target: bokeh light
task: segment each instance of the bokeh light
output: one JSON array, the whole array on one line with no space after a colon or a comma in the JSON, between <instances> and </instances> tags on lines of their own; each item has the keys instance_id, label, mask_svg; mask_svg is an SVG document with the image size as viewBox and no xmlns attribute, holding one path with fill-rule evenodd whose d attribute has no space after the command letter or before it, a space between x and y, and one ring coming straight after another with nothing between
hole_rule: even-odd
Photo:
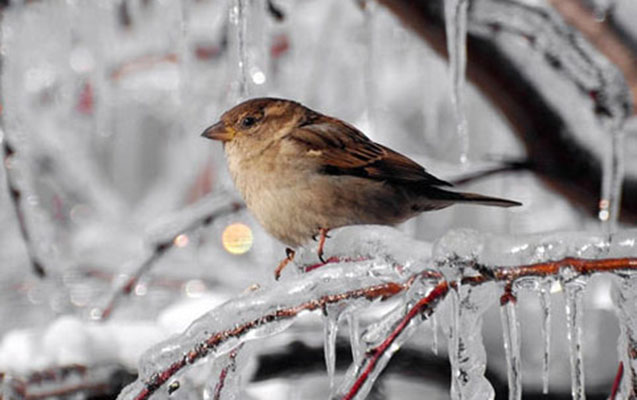
<instances>
[{"instance_id":1,"label":"bokeh light","mask_svg":"<svg viewBox=\"0 0 637 400\"><path fill-rule=\"evenodd\" d=\"M225 250L232 254L236 254L237 255L246 253L252 247L253 241L253 235L250 227L241 223L234 223L227 226L222 235L222 243Z\"/></svg>"}]
</instances>

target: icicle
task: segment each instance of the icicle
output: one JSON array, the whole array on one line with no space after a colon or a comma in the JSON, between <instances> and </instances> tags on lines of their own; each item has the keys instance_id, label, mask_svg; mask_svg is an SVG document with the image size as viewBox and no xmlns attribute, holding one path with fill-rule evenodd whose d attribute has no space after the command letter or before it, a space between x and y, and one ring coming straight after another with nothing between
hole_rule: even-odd
<instances>
[{"instance_id":1,"label":"icicle","mask_svg":"<svg viewBox=\"0 0 637 400\"><path fill-rule=\"evenodd\" d=\"M619 215L622 189L622 185L624 174L623 152L624 134L623 130L617 126L610 127L611 142L609 148L604 160L602 180L602 193L599 205L599 218L602 222L606 233L611 234L615 232Z\"/></svg>"},{"instance_id":2,"label":"icicle","mask_svg":"<svg viewBox=\"0 0 637 400\"><path fill-rule=\"evenodd\" d=\"M541 333L543 340L542 371L543 394L548 394L549 392L550 344L551 320L551 294L550 289L553 281L548 280L540 284L540 304L542 311L542 316Z\"/></svg>"},{"instance_id":3,"label":"icicle","mask_svg":"<svg viewBox=\"0 0 637 400\"><path fill-rule=\"evenodd\" d=\"M571 379L572 383L572 398L575 400L585 400L585 386L584 369L582 347L582 327L583 295L585 285L583 281L573 281L564 284L566 300L567 336L570 346Z\"/></svg>"},{"instance_id":4,"label":"icicle","mask_svg":"<svg viewBox=\"0 0 637 400\"><path fill-rule=\"evenodd\" d=\"M482 315L493 303L496 298L492 283L478 287L465 285L458 288L457 296L450 293L449 314L451 318L449 326L444 327L449 330L449 357L452 367L452 377L451 398L466 400L484 400L493 399L495 395L494 389L485 377L486 365L486 353L482 337Z\"/></svg>"},{"instance_id":5,"label":"icicle","mask_svg":"<svg viewBox=\"0 0 637 400\"><path fill-rule=\"evenodd\" d=\"M329 382L330 393L333 393L335 385L334 381L335 377L336 349L336 341L338 329L338 313L329 311L325 308L324 313L324 354Z\"/></svg>"},{"instance_id":6,"label":"icicle","mask_svg":"<svg viewBox=\"0 0 637 400\"><path fill-rule=\"evenodd\" d=\"M354 364L358 364L361 360L363 349L361 344L360 321L358 316L355 312L351 312L347 314L347 318L349 330L349 335L353 361Z\"/></svg>"},{"instance_id":7,"label":"icicle","mask_svg":"<svg viewBox=\"0 0 637 400\"><path fill-rule=\"evenodd\" d=\"M617 315L619 320L621 331L618 343L618 350L619 360L624 364L623 375L621 379L620 392L616 399L632 399L637 397L637 357L635 357L637 346L637 289L637 275L632 274L627 276L617 276L615 281L614 300L617 307Z\"/></svg>"},{"instance_id":8,"label":"icicle","mask_svg":"<svg viewBox=\"0 0 637 400\"><path fill-rule=\"evenodd\" d=\"M501 315L501 319L503 330L503 339L507 362L507 369L509 392L509 400L520 400L522 397L522 381L521 366L519 322L517 315L516 305L515 301L511 300L500 307Z\"/></svg>"},{"instance_id":9,"label":"icicle","mask_svg":"<svg viewBox=\"0 0 637 400\"><path fill-rule=\"evenodd\" d=\"M432 340L432 350L433 354L437 356L438 354L439 345L438 340L438 318L436 313L434 313L431 317Z\"/></svg>"},{"instance_id":10,"label":"icicle","mask_svg":"<svg viewBox=\"0 0 637 400\"><path fill-rule=\"evenodd\" d=\"M459 351L458 326L459 322L459 293L455 290L448 294L450 311L449 314L451 318L448 328L447 339L448 337L448 347L449 359L451 367L451 396L452 400L458 400L462 399L462 394L460 390L460 379L459 359L458 355Z\"/></svg>"},{"instance_id":11,"label":"icicle","mask_svg":"<svg viewBox=\"0 0 637 400\"><path fill-rule=\"evenodd\" d=\"M230 10L230 21L236 30L236 35L238 56L238 60L237 64L238 68L238 77L237 81L238 87L238 95L240 100L249 97L248 74L248 56L246 47L247 31L247 16L248 0L234 0L234 3Z\"/></svg>"},{"instance_id":12,"label":"icicle","mask_svg":"<svg viewBox=\"0 0 637 400\"><path fill-rule=\"evenodd\" d=\"M469 141L468 127L464 105L464 96L466 61L466 40L468 0L445 0L445 22L452 89L451 92L451 98L455 114L457 132L460 142L460 162L464 164L468 161Z\"/></svg>"},{"instance_id":13,"label":"icicle","mask_svg":"<svg viewBox=\"0 0 637 400\"><path fill-rule=\"evenodd\" d=\"M372 135L377 127L375 115L376 109L374 88L377 83L375 75L375 49L374 23L377 6L376 0L366 0L364 3L364 15L365 47L366 45L363 70L364 72L365 108L365 115L368 126L367 130Z\"/></svg>"}]
</instances>

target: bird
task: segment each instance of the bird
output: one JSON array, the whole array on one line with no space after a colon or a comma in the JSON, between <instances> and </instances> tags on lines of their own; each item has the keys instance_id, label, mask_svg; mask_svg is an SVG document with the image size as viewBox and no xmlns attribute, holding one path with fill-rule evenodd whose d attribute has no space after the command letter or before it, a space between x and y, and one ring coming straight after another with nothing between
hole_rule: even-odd
<instances>
[{"instance_id":1,"label":"bird","mask_svg":"<svg viewBox=\"0 0 637 400\"><path fill-rule=\"evenodd\" d=\"M219 121L203 131L202 137L222 142L230 175L248 208L268 233L288 246L286 256L274 272L277 280L283 269L294 257L294 250L319 237L318 256L323 263L323 247L329 231L344 226L370 224L394 226L423 212L441 209L459 203L504 207L521 206L517 201L477 194L449 190L451 184L428 173L424 167L411 159L369 138L357 128L344 121L313 110L295 101L280 98L265 97L246 100L223 113Z\"/></svg>"}]
</instances>

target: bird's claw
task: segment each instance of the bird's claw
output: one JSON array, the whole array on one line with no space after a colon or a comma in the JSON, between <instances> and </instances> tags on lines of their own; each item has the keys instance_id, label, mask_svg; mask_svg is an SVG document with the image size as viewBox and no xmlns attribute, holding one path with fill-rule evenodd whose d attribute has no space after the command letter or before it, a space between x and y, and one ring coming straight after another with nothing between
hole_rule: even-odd
<instances>
[{"instance_id":1,"label":"bird's claw","mask_svg":"<svg viewBox=\"0 0 637 400\"><path fill-rule=\"evenodd\" d=\"M295 255L295 251L290 248L286 248L286 256L279 264L275 270L274 273L275 280L277 280L278 281L284 268L292 261L293 261Z\"/></svg>"}]
</instances>

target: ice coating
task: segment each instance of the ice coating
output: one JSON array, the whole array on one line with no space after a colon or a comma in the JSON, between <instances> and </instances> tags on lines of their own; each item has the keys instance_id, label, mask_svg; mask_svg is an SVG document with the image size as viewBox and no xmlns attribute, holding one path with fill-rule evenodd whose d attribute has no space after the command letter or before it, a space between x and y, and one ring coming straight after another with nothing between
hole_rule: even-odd
<instances>
[{"instance_id":1,"label":"ice coating","mask_svg":"<svg viewBox=\"0 0 637 400\"><path fill-rule=\"evenodd\" d=\"M469 144L469 136L467 119L464 107L464 94L466 79L465 75L466 65L466 45L467 23L467 11L469 0L444 0L445 12L445 28L447 40L447 50L448 54L451 80L451 99L454 109L454 113L456 124L456 129L460 144L460 163L466 163L468 158Z\"/></svg>"}]
</instances>

